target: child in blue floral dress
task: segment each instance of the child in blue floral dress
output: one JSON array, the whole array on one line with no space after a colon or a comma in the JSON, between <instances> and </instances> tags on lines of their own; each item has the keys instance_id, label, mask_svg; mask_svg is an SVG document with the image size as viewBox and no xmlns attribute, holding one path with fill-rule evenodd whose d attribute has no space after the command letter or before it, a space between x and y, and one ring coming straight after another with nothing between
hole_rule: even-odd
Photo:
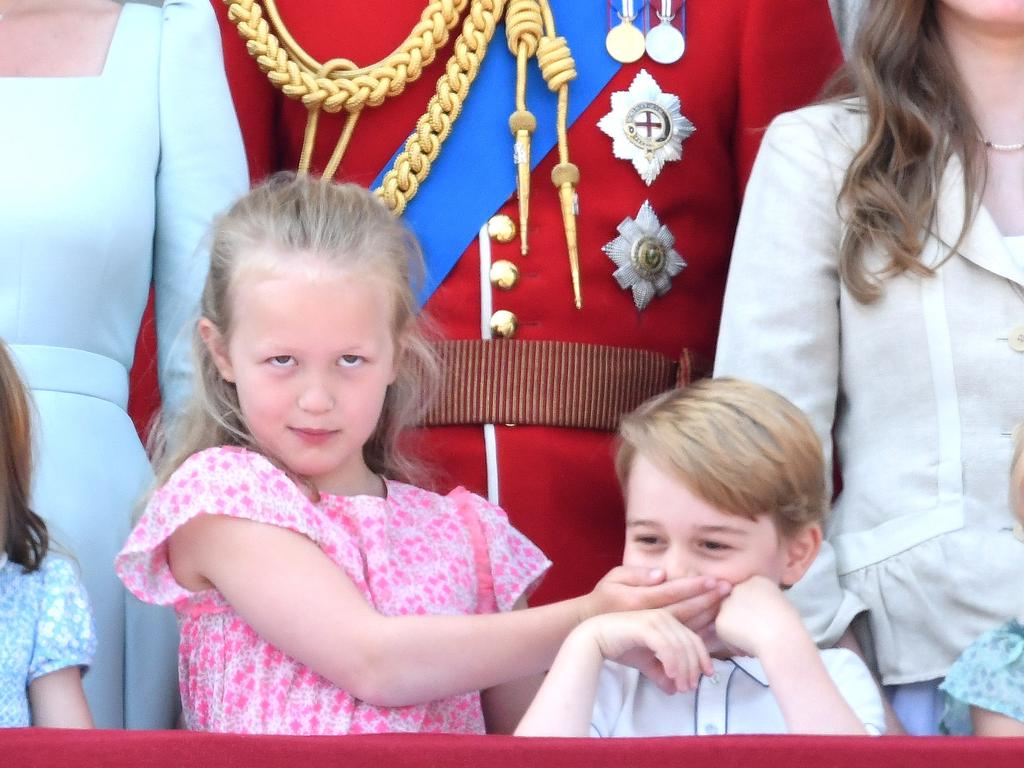
<instances>
[{"instance_id":1,"label":"child in blue floral dress","mask_svg":"<svg viewBox=\"0 0 1024 768\"><path fill-rule=\"evenodd\" d=\"M952 667L940 688L946 693L946 710L941 726L942 732L953 735L1004 736L1024 737L1024 586L1022 586L1021 615L1005 624L984 634L965 650ZM1021 555L1024 556L1024 424L1016 430L1011 477L1010 504L1017 518L1017 524L1010 531L1021 543Z\"/></svg>"},{"instance_id":2,"label":"child in blue floral dress","mask_svg":"<svg viewBox=\"0 0 1024 768\"><path fill-rule=\"evenodd\" d=\"M89 665L95 652L96 636L87 597L69 561L47 554L48 536L45 523L28 507L31 461L30 405L28 397L5 346L0 341L0 727L22 727L32 725L60 727L92 727L92 720L81 682L83 670Z\"/></svg>"}]
</instances>

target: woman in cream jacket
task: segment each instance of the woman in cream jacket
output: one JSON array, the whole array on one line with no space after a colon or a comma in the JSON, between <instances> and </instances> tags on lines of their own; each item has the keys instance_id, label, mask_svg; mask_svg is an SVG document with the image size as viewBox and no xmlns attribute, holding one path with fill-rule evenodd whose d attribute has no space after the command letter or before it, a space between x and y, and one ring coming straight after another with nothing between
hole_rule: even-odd
<instances>
[{"instance_id":1,"label":"woman in cream jacket","mask_svg":"<svg viewBox=\"0 0 1024 768\"><path fill-rule=\"evenodd\" d=\"M953 661L975 637L1019 614L1024 604L1024 544L1013 536L1006 492L1013 429L1024 417L1024 4L978 0L871 0L850 68L855 97L779 116L768 129L748 186L733 255L719 340L716 374L747 377L773 387L808 412L829 456L833 443L842 478L822 555L792 595L821 643L853 642L849 627L855 615L859 644L891 690L894 709L911 732L933 732L942 713L937 686Z\"/></svg>"}]
</instances>

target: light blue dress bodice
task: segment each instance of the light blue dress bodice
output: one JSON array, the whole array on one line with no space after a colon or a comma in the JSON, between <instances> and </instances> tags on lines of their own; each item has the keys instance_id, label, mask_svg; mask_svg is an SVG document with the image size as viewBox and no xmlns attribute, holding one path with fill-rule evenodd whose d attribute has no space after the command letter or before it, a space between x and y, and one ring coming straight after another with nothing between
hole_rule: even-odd
<instances>
[{"instance_id":1,"label":"light blue dress bodice","mask_svg":"<svg viewBox=\"0 0 1024 768\"><path fill-rule=\"evenodd\" d=\"M159 376L165 405L173 409L186 397L189 386L189 334L208 262L201 243L212 218L247 189L244 152L225 77L216 20L208 0L166 0L162 9L130 2L122 9L101 76L94 77L0 78L4 115L0 130L0 330L34 396L38 417L33 506L49 523L53 537L77 556L96 617L99 648L85 688L98 727L171 727L178 695L175 677L176 638L171 613L142 606L126 596L113 572L113 557L127 536L135 504L152 479L149 464L125 406L137 335L151 284L155 287Z\"/></svg>"},{"instance_id":2,"label":"light blue dress bodice","mask_svg":"<svg viewBox=\"0 0 1024 768\"><path fill-rule=\"evenodd\" d=\"M972 735L973 729L970 708L976 707L1024 722L1024 622L1014 619L999 627L986 633L965 650L951 668L940 688L946 693L946 709L941 726L942 732L952 735Z\"/></svg>"},{"instance_id":3,"label":"light blue dress bodice","mask_svg":"<svg viewBox=\"0 0 1024 768\"><path fill-rule=\"evenodd\" d=\"M37 570L27 574L22 566L8 561L6 554L0 552L0 728L29 726L32 720L26 688L36 679L68 667L88 668L95 652L96 636L88 601L71 562L57 556L48 555Z\"/></svg>"}]
</instances>

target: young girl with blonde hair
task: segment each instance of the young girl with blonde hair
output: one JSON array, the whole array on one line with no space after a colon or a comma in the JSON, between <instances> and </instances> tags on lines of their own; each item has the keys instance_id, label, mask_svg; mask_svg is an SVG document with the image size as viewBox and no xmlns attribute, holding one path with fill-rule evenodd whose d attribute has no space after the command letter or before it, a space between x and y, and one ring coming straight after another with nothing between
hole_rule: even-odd
<instances>
[{"instance_id":1,"label":"young girl with blonde hair","mask_svg":"<svg viewBox=\"0 0 1024 768\"><path fill-rule=\"evenodd\" d=\"M117 570L130 590L145 601L174 605L179 615L181 688L186 723L191 729L263 733L343 733L396 731L484 732L484 711L490 730L511 730L537 683L522 679L543 672L567 632L587 615L639 605L672 604L680 619L706 624L723 591L713 578L662 582L665 574L644 569L615 569L588 596L515 613L549 565L538 549L511 526L501 510L461 488L442 496L399 481L411 468L395 448L399 434L416 416L433 358L418 329L414 288L422 272L418 249L406 229L365 189L307 178L282 177L252 191L216 224L195 342L198 375L197 398L175 437L184 447L157 463L158 488L118 559Z\"/></svg>"},{"instance_id":2,"label":"young girl with blonde hair","mask_svg":"<svg viewBox=\"0 0 1024 768\"><path fill-rule=\"evenodd\" d=\"M4 343L0 340L0 627L0 727L46 726L92 728L92 718L82 685L82 675L95 655L96 635L88 600L71 563L49 553L50 543L46 524L28 505L32 468L31 401Z\"/></svg>"}]
</instances>

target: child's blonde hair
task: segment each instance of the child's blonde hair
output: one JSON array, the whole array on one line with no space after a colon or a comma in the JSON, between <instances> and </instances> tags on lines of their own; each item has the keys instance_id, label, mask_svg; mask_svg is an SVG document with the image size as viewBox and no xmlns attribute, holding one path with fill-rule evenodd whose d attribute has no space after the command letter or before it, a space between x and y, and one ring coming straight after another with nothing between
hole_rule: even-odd
<instances>
[{"instance_id":1,"label":"child's blonde hair","mask_svg":"<svg viewBox=\"0 0 1024 768\"><path fill-rule=\"evenodd\" d=\"M804 414L788 400L763 386L735 379L704 379L685 388L670 391L649 399L621 422L615 468L624 491L637 453L658 467L677 476L695 494L722 511L752 519L768 513L782 536L791 536L808 525L822 522L827 506L823 456L819 440Z\"/></svg>"},{"instance_id":2,"label":"child's blonde hair","mask_svg":"<svg viewBox=\"0 0 1024 768\"><path fill-rule=\"evenodd\" d=\"M418 467L398 452L397 443L401 431L419 418L438 375L435 355L421 334L416 295L424 280L424 263L417 241L405 226L368 190L353 184L337 184L306 175L279 174L250 191L213 224L210 248L210 267L201 300L200 314L214 324L223 337L230 338L232 327L231 286L235 275L257 251L270 249L278 259L303 258L310 253L348 272L363 273L387 284L393 297L392 331L400 356L396 381L389 386L378 425L363 451L366 463L372 472L409 480ZM259 450L241 413L235 385L223 379L196 328L192 342L195 371L193 400L172 431L176 452L167 455L157 444L156 485L161 485L184 460L197 451L220 445L235 445Z\"/></svg>"},{"instance_id":3,"label":"child's blonde hair","mask_svg":"<svg viewBox=\"0 0 1024 768\"><path fill-rule=\"evenodd\" d=\"M49 540L46 524L29 506L32 465L31 401L5 344L0 339L0 474L0 540L10 561L19 564L28 572L38 569L48 550Z\"/></svg>"}]
</instances>

